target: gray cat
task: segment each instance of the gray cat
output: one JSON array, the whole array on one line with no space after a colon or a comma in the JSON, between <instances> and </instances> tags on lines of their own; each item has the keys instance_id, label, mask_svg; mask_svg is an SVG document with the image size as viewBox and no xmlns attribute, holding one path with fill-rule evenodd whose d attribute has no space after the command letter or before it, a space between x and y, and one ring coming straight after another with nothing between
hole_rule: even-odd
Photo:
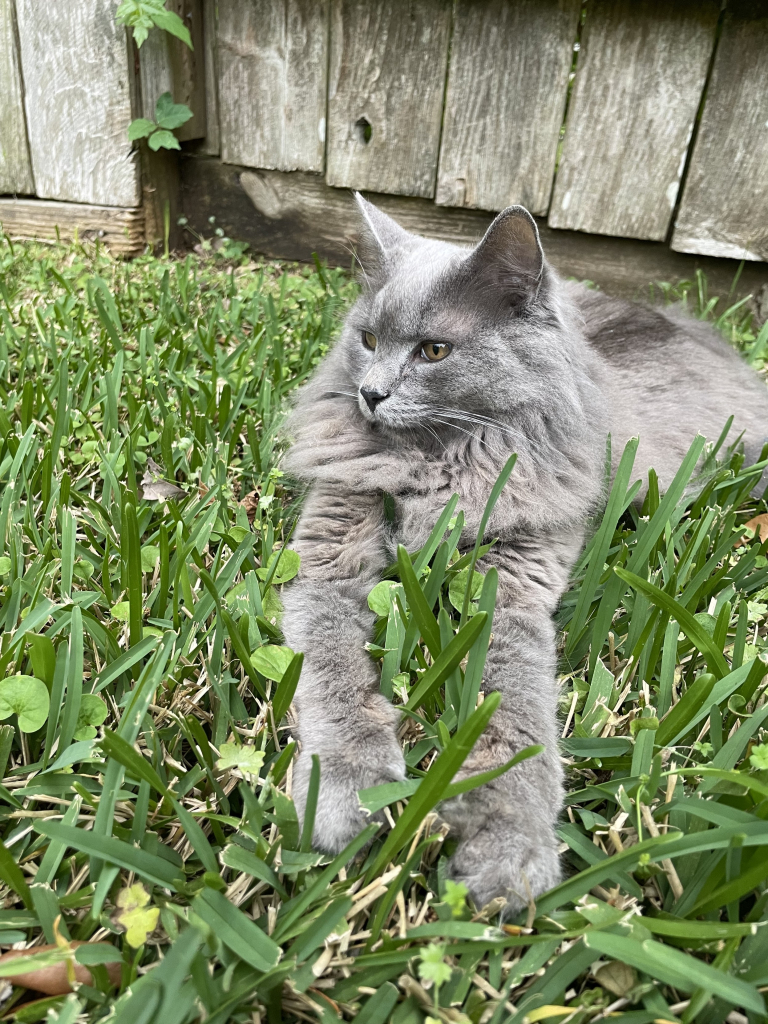
<instances>
[{"instance_id":1,"label":"gray cat","mask_svg":"<svg viewBox=\"0 0 768 1024\"><path fill-rule=\"evenodd\" d=\"M497 566L500 587L483 689L502 693L502 703L462 770L461 777L499 766L528 744L544 743L544 753L519 765L492 783L442 805L440 813L460 840L450 866L455 879L463 881L478 906L503 895L514 910L558 881L560 874L554 828L562 805L563 786L558 744L555 630L551 619L584 539L585 519L601 502L607 433L617 459L629 437L640 435L636 476L653 467L668 484L697 432L715 440L732 413L752 461L759 455L768 422L768 391L714 330L677 312L643 307L563 282L544 260L534 219L520 206L501 212L473 251L412 235L359 196L362 223L359 250L365 290L348 315L339 340L300 395L289 427L295 441L286 461L289 472L310 485L293 544L301 556L301 575L285 596L285 640L306 657L296 698L301 748L294 775L294 795L301 814L306 799L312 754L319 754L322 776L313 842L325 851L338 852L367 824L356 791L405 776L403 756L396 734L399 713L379 692L378 672L364 649L374 621L366 599L400 542L410 550L420 547L452 494L458 492L467 523L461 546L472 546L489 492L511 451L519 458L488 525L487 540L498 539L479 567ZM383 492L396 499L396 527L384 516Z\"/></svg>"}]
</instances>

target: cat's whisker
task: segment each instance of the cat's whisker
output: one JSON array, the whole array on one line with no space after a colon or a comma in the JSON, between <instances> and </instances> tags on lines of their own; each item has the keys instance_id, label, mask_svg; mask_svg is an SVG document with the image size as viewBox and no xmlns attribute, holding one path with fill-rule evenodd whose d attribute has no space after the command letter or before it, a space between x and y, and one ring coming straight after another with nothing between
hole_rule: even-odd
<instances>
[{"instance_id":1,"label":"cat's whisker","mask_svg":"<svg viewBox=\"0 0 768 1024\"><path fill-rule=\"evenodd\" d=\"M446 411L439 408L435 410L438 415L443 417L443 421L460 429L453 421L458 420L470 425L486 428L492 425L476 419L470 415L462 414L452 411ZM473 436L477 436L473 431Z\"/></svg>"},{"instance_id":2,"label":"cat's whisker","mask_svg":"<svg viewBox=\"0 0 768 1024\"><path fill-rule=\"evenodd\" d=\"M496 448L491 446L485 438L473 431L471 431L437 415L433 418L438 422L442 423L467 435L471 439L477 441L480 445L485 446L488 451L497 458L504 458L504 453Z\"/></svg>"},{"instance_id":3,"label":"cat's whisker","mask_svg":"<svg viewBox=\"0 0 768 1024\"><path fill-rule=\"evenodd\" d=\"M427 431L431 434L442 448L445 453L448 454L446 446L435 429L428 424L423 424L423 425Z\"/></svg>"},{"instance_id":4,"label":"cat's whisker","mask_svg":"<svg viewBox=\"0 0 768 1024\"><path fill-rule=\"evenodd\" d=\"M527 448L544 456L549 456L549 449L529 435L524 435L521 431L504 424L499 421L477 414L444 408L438 406L437 411L448 417L456 418L468 423L474 422L480 425L490 426L500 431L513 441L521 442Z\"/></svg>"},{"instance_id":5,"label":"cat's whisker","mask_svg":"<svg viewBox=\"0 0 768 1024\"><path fill-rule=\"evenodd\" d=\"M437 407L437 411L447 415L455 416L470 421L474 421L479 424L484 424L495 427L505 433L514 434L519 434L519 431L500 421L477 413L471 413L461 410L453 409L446 407Z\"/></svg>"},{"instance_id":6,"label":"cat's whisker","mask_svg":"<svg viewBox=\"0 0 768 1024\"><path fill-rule=\"evenodd\" d=\"M357 394L354 392L339 391L333 390L329 390L324 392L324 396L336 396L347 397L357 399Z\"/></svg>"}]
</instances>

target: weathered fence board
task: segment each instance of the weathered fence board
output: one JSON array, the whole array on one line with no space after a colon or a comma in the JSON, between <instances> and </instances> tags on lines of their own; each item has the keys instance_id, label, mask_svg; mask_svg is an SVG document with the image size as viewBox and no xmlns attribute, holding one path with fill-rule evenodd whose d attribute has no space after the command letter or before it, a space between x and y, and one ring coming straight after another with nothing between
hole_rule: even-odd
<instances>
[{"instance_id":1,"label":"weathered fence board","mask_svg":"<svg viewBox=\"0 0 768 1024\"><path fill-rule=\"evenodd\" d=\"M327 71L328 0L219 0L218 50L219 72L219 107L222 160L273 169L322 171L324 161Z\"/></svg>"},{"instance_id":2,"label":"weathered fence board","mask_svg":"<svg viewBox=\"0 0 768 1024\"><path fill-rule=\"evenodd\" d=\"M451 19L451 0L331 0L331 51L328 102L328 163L326 179L331 185L426 197L434 196Z\"/></svg>"},{"instance_id":3,"label":"weathered fence board","mask_svg":"<svg viewBox=\"0 0 768 1024\"><path fill-rule=\"evenodd\" d=\"M220 151L220 136L218 98L218 73L216 0L203 0L203 34L205 65L206 135L201 147L201 152L207 155L218 155Z\"/></svg>"},{"instance_id":4,"label":"weathered fence board","mask_svg":"<svg viewBox=\"0 0 768 1024\"><path fill-rule=\"evenodd\" d=\"M23 90L16 36L14 0L0 0L0 193L34 193L34 184L28 147L23 102Z\"/></svg>"},{"instance_id":5,"label":"weathered fence board","mask_svg":"<svg viewBox=\"0 0 768 1024\"><path fill-rule=\"evenodd\" d=\"M680 251L753 260L768 260L768 4L751 0L731 0L727 8L709 88L672 241L672 248Z\"/></svg>"},{"instance_id":6,"label":"weathered fence board","mask_svg":"<svg viewBox=\"0 0 768 1024\"><path fill-rule=\"evenodd\" d=\"M577 0L458 0L455 11L436 196L437 204L497 210L518 202L537 214L546 214L549 205L557 150L581 2Z\"/></svg>"},{"instance_id":7,"label":"weathered fence board","mask_svg":"<svg viewBox=\"0 0 768 1024\"><path fill-rule=\"evenodd\" d=\"M181 40L161 30L152 30L139 51L142 107L142 116L154 120L157 98L165 92L171 92L174 102L187 105L194 116L174 132L181 142L201 138L206 135L206 82L202 0L173 0L165 5L180 16L190 33L193 45L192 50Z\"/></svg>"},{"instance_id":8,"label":"weathered fence board","mask_svg":"<svg viewBox=\"0 0 768 1024\"><path fill-rule=\"evenodd\" d=\"M97 240L117 255L138 256L145 249L145 234L144 213L141 208L121 208L33 199L12 199L0 198L0 227L12 238L62 239Z\"/></svg>"},{"instance_id":9,"label":"weathered fence board","mask_svg":"<svg viewBox=\"0 0 768 1024\"><path fill-rule=\"evenodd\" d=\"M720 4L717 0L590 0L568 118L562 157L557 175L548 223L553 227L639 238L664 240L677 197L689 142L711 55Z\"/></svg>"},{"instance_id":10,"label":"weathered fence board","mask_svg":"<svg viewBox=\"0 0 768 1024\"><path fill-rule=\"evenodd\" d=\"M113 0L79 0L75 3L41 3L37 0L17 0L17 8L29 143L37 195L41 197L127 207L139 203L139 181L136 155L126 135L131 118L128 52L125 29L116 24Z\"/></svg>"}]
</instances>

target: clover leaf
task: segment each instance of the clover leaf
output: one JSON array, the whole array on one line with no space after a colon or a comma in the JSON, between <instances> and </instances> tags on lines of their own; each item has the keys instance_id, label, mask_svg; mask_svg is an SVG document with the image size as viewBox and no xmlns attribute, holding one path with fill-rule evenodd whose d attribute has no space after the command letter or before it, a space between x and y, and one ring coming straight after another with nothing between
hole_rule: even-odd
<instances>
[{"instance_id":1,"label":"clover leaf","mask_svg":"<svg viewBox=\"0 0 768 1024\"><path fill-rule=\"evenodd\" d=\"M298 553L289 549L285 549L281 552L273 553L266 567L262 567L256 570L260 579L266 580L273 567L275 561L279 558L276 568L270 582L277 585L287 582L297 575L300 565L300 557Z\"/></svg>"},{"instance_id":2,"label":"clover leaf","mask_svg":"<svg viewBox=\"0 0 768 1024\"><path fill-rule=\"evenodd\" d=\"M35 732L44 724L48 717L50 702L48 690L44 682L36 677L25 675L13 675L0 682L0 720L8 718L13 714L17 714L20 731L28 733Z\"/></svg>"},{"instance_id":3,"label":"clover leaf","mask_svg":"<svg viewBox=\"0 0 768 1024\"><path fill-rule=\"evenodd\" d=\"M761 744L753 747L750 756L750 764L755 768L761 770L768 770L768 744Z\"/></svg>"},{"instance_id":4,"label":"clover leaf","mask_svg":"<svg viewBox=\"0 0 768 1024\"><path fill-rule=\"evenodd\" d=\"M76 727L73 738L78 741L89 740L95 738L97 731L96 727L102 724L107 719L108 711L106 703L98 696L94 694L82 694Z\"/></svg>"},{"instance_id":5,"label":"clover leaf","mask_svg":"<svg viewBox=\"0 0 768 1024\"><path fill-rule=\"evenodd\" d=\"M155 907L147 907L151 898L141 883L135 883L120 892L117 897L118 912L114 916L114 922L126 930L126 940L132 948L138 948L146 942L147 937L157 926L160 910Z\"/></svg>"}]
</instances>

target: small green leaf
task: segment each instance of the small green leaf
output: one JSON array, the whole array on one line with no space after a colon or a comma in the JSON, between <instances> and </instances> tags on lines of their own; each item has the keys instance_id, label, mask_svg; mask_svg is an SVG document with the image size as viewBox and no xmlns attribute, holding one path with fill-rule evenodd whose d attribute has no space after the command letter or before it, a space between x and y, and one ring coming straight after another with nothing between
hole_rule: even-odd
<instances>
[{"instance_id":1,"label":"small green leaf","mask_svg":"<svg viewBox=\"0 0 768 1024\"><path fill-rule=\"evenodd\" d=\"M222 744L220 750L221 755L215 764L219 770L235 768L243 772L258 775L265 758L264 751L256 749L251 745L226 742Z\"/></svg>"},{"instance_id":2,"label":"small green leaf","mask_svg":"<svg viewBox=\"0 0 768 1024\"><path fill-rule=\"evenodd\" d=\"M625 996L637 983L637 974L633 968L617 960L613 960L603 965L595 971L595 977L599 984L614 995L621 997Z\"/></svg>"},{"instance_id":3,"label":"small green leaf","mask_svg":"<svg viewBox=\"0 0 768 1024\"><path fill-rule=\"evenodd\" d=\"M267 678L277 682L281 680L287 668L294 656L294 652L289 647L273 645L266 645L256 649L251 656L252 663L256 670Z\"/></svg>"},{"instance_id":4,"label":"small green leaf","mask_svg":"<svg viewBox=\"0 0 768 1024\"><path fill-rule=\"evenodd\" d=\"M706 612L695 613L693 617L708 637L713 638L716 624L716 617Z\"/></svg>"},{"instance_id":5,"label":"small green leaf","mask_svg":"<svg viewBox=\"0 0 768 1024\"><path fill-rule=\"evenodd\" d=\"M141 883L137 882L122 891L118 894L116 902L119 909L114 916L114 923L125 929L125 937L127 942L132 948L137 949L145 943L148 936L157 926L160 912L158 908L147 906L151 900L149 894Z\"/></svg>"},{"instance_id":6,"label":"small green leaf","mask_svg":"<svg viewBox=\"0 0 768 1024\"><path fill-rule=\"evenodd\" d=\"M0 558L0 576L4 575L10 572L11 566L11 559L5 555Z\"/></svg>"},{"instance_id":7,"label":"small green leaf","mask_svg":"<svg viewBox=\"0 0 768 1024\"><path fill-rule=\"evenodd\" d=\"M0 720L8 718L15 713L18 717L19 728L24 732L35 732L44 724L48 717L50 702L48 690L44 682L32 676L24 675L13 675L0 682Z\"/></svg>"},{"instance_id":8,"label":"small green leaf","mask_svg":"<svg viewBox=\"0 0 768 1024\"><path fill-rule=\"evenodd\" d=\"M126 601L122 601L112 606L110 613L113 618L126 623L129 621L130 613L130 602Z\"/></svg>"},{"instance_id":9,"label":"small green leaf","mask_svg":"<svg viewBox=\"0 0 768 1024\"><path fill-rule=\"evenodd\" d=\"M179 127L193 116L192 112L186 105L174 103L170 92L165 92L157 99L155 113L157 125L163 129L174 129Z\"/></svg>"},{"instance_id":10,"label":"small green leaf","mask_svg":"<svg viewBox=\"0 0 768 1024\"><path fill-rule=\"evenodd\" d=\"M368 596L367 601L369 608L380 617L385 618L389 615L392 600L390 594L392 588L398 585L394 580L381 580L371 591Z\"/></svg>"},{"instance_id":11,"label":"small green leaf","mask_svg":"<svg viewBox=\"0 0 768 1024\"><path fill-rule=\"evenodd\" d=\"M141 567L143 573L153 572L160 558L160 551L159 547L148 545L141 548Z\"/></svg>"},{"instance_id":12,"label":"small green leaf","mask_svg":"<svg viewBox=\"0 0 768 1024\"><path fill-rule=\"evenodd\" d=\"M755 768L759 770L768 770L768 744L761 744L753 747L750 756L750 764Z\"/></svg>"},{"instance_id":13,"label":"small green leaf","mask_svg":"<svg viewBox=\"0 0 768 1024\"><path fill-rule=\"evenodd\" d=\"M137 48L140 48L142 44L148 38L148 28L142 25L136 25L133 30L134 38L136 42Z\"/></svg>"},{"instance_id":14,"label":"small green leaf","mask_svg":"<svg viewBox=\"0 0 768 1024\"><path fill-rule=\"evenodd\" d=\"M274 553L270 558L266 567L259 568L256 573L260 579L265 580L272 572L271 583L279 585L284 583L294 578L298 573L300 566L300 557L297 552L286 548L282 552ZM279 555L279 560L273 573L273 567Z\"/></svg>"},{"instance_id":15,"label":"small green leaf","mask_svg":"<svg viewBox=\"0 0 768 1024\"><path fill-rule=\"evenodd\" d=\"M457 883L447 878L445 884L445 889L444 902L450 907L453 917L459 917L466 908L466 898L468 894L467 888L462 882Z\"/></svg>"},{"instance_id":16,"label":"small green leaf","mask_svg":"<svg viewBox=\"0 0 768 1024\"><path fill-rule=\"evenodd\" d=\"M106 703L98 696L94 694L82 694L76 727L73 738L77 741L87 741L95 738L97 731L96 727L101 725L107 719L108 711Z\"/></svg>"},{"instance_id":17,"label":"small green leaf","mask_svg":"<svg viewBox=\"0 0 768 1024\"><path fill-rule=\"evenodd\" d=\"M143 118L139 118L132 121L128 128L128 136L129 140L134 141L149 136L152 132L156 130L157 126L153 121Z\"/></svg>"},{"instance_id":18,"label":"small green leaf","mask_svg":"<svg viewBox=\"0 0 768 1024\"><path fill-rule=\"evenodd\" d=\"M85 559L79 559L74 564L73 570L74 572L74 576L83 580L89 580L94 574L95 570L93 564L89 561Z\"/></svg>"},{"instance_id":19,"label":"small green leaf","mask_svg":"<svg viewBox=\"0 0 768 1024\"><path fill-rule=\"evenodd\" d=\"M460 612L463 607L467 586L469 571L468 567L459 571L452 579L449 586L449 599L454 608ZM480 572L474 571L473 575L469 609L473 615L477 610L477 604L483 587L484 577Z\"/></svg>"},{"instance_id":20,"label":"small green leaf","mask_svg":"<svg viewBox=\"0 0 768 1024\"><path fill-rule=\"evenodd\" d=\"M452 972L450 967L445 961L446 945L431 943L422 951L420 963L418 967L419 978L438 988L449 980Z\"/></svg>"},{"instance_id":21,"label":"small green leaf","mask_svg":"<svg viewBox=\"0 0 768 1024\"><path fill-rule=\"evenodd\" d=\"M162 9L157 11L153 11L151 15L152 19L157 27L180 39L191 49L193 48L189 32L179 15L174 12Z\"/></svg>"},{"instance_id":22,"label":"small green leaf","mask_svg":"<svg viewBox=\"0 0 768 1024\"><path fill-rule=\"evenodd\" d=\"M148 144L153 151L158 151L160 148L180 150L180 145L177 139L169 130L159 129L148 138Z\"/></svg>"}]
</instances>

